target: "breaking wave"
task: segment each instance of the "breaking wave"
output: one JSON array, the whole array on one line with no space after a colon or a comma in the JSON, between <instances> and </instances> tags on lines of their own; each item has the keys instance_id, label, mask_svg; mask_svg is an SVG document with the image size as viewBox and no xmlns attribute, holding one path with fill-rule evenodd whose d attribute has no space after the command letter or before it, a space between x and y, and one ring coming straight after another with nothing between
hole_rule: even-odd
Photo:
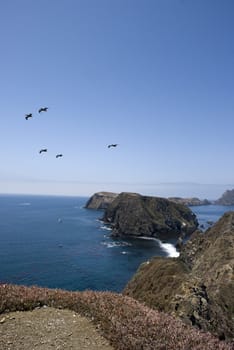
<instances>
[{"instance_id":1,"label":"breaking wave","mask_svg":"<svg viewBox=\"0 0 234 350\"><path fill-rule=\"evenodd\" d=\"M178 257L180 254L172 244L168 243L162 243L159 239L158 242L160 246L162 249L163 250L167 253L169 257Z\"/></svg>"},{"instance_id":2,"label":"breaking wave","mask_svg":"<svg viewBox=\"0 0 234 350\"><path fill-rule=\"evenodd\" d=\"M170 243L164 243L160 240L156 238L152 237L147 237L143 236L141 237L137 237L140 239L149 240L153 240L157 242L162 250L163 250L167 253L169 257L178 257L180 254L176 249L174 245Z\"/></svg>"},{"instance_id":3,"label":"breaking wave","mask_svg":"<svg viewBox=\"0 0 234 350\"><path fill-rule=\"evenodd\" d=\"M101 244L106 246L107 248L122 247L127 246L131 246L132 244L123 241L117 242L113 241L115 242L102 242Z\"/></svg>"},{"instance_id":4,"label":"breaking wave","mask_svg":"<svg viewBox=\"0 0 234 350\"><path fill-rule=\"evenodd\" d=\"M104 226L99 227L103 230L112 231L112 229L110 227Z\"/></svg>"}]
</instances>

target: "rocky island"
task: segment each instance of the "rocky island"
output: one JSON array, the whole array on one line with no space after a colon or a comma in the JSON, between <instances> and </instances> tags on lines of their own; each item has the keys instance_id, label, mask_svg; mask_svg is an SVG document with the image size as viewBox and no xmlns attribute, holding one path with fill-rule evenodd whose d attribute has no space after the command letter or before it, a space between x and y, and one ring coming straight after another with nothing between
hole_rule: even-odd
<instances>
[{"instance_id":1,"label":"rocky island","mask_svg":"<svg viewBox=\"0 0 234 350\"><path fill-rule=\"evenodd\" d=\"M123 192L116 197L107 207L104 212L103 221L111 226L112 230L112 235L117 236L143 236L154 237L162 239L166 239L172 235L176 238L192 233L197 228L198 224L195 214L190 209L184 205L172 202L164 198L157 197L145 196L135 193L129 193Z\"/></svg>"}]
</instances>

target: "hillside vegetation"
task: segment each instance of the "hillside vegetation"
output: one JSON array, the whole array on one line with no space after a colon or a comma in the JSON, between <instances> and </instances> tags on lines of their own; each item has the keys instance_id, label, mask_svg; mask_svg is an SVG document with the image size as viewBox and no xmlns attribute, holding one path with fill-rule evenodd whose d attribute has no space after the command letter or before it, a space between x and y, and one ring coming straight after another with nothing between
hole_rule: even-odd
<instances>
[{"instance_id":1,"label":"hillside vegetation","mask_svg":"<svg viewBox=\"0 0 234 350\"><path fill-rule=\"evenodd\" d=\"M122 350L178 350L229 350L233 349L232 345L220 341L209 333L203 333L183 323L178 319L159 312L148 307L131 298L116 293L87 291L83 292L72 292L34 287L29 287L1 284L0 287L0 311L1 313L19 310L30 310L45 305L62 309L70 309L92 319L94 323L98 324L104 335L111 343L115 349Z\"/></svg>"}]
</instances>

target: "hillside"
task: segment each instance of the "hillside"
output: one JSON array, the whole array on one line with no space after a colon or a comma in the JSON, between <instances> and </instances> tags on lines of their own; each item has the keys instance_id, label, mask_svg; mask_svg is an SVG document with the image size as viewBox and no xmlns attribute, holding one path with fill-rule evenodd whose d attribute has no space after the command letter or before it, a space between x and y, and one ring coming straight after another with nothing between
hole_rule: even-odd
<instances>
[{"instance_id":1,"label":"hillside","mask_svg":"<svg viewBox=\"0 0 234 350\"><path fill-rule=\"evenodd\" d=\"M149 306L179 317L185 322L204 330L212 332L220 337L220 339L232 339L234 334L234 325L233 321L234 313L234 280L233 276L234 264L234 212L228 212L211 228L204 233L196 231L182 248L181 253L179 258L154 258L147 263L143 264L124 290L124 294L133 297Z\"/></svg>"}]
</instances>

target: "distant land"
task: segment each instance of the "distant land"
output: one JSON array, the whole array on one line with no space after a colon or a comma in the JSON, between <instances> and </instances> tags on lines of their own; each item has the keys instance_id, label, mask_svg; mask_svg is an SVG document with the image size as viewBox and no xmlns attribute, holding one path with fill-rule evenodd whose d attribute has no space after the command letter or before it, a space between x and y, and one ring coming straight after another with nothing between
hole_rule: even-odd
<instances>
[{"instance_id":1,"label":"distant land","mask_svg":"<svg viewBox=\"0 0 234 350\"><path fill-rule=\"evenodd\" d=\"M208 205L212 204L212 202L207 199L202 200L198 198L194 197L190 198L172 197L169 197L168 199L176 203L185 204L183 205L191 206Z\"/></svg>"},{"instance_id":2,"label":"distant land","mask_svg":"<svg viewBox=\"0 0 234 350\"><path fill-rule=\"evenodd\" d=\"M234 205L234 189L230 190L225 191L223 195L217 200L216 200L214 204L219 205L223 205L227 206Z\"/></svg>"},{"instance_id":3,"label":"distant land","mask_svg":"<svg viewBox=\"0 0 234 350\"><path fill-rule=\"evenodd\" d=\"M222 205L227 206L234 205L234 189L230 190L226 190L220 198L216 200L202 199L200 199L196 197L185 197L187 198L179 197L168 197L167 199L176 203L183 204L187 206L192 206L209 205L213 204L214 205ZM86 208L99 210L100 209L106 209L111 202L120 194L118 193L104 191L100 191L102 192L98 192L91 196L85 206ZM151 196L157 198L161 198L163 197L153 196Z\"/></svg>"}]
</instances>

